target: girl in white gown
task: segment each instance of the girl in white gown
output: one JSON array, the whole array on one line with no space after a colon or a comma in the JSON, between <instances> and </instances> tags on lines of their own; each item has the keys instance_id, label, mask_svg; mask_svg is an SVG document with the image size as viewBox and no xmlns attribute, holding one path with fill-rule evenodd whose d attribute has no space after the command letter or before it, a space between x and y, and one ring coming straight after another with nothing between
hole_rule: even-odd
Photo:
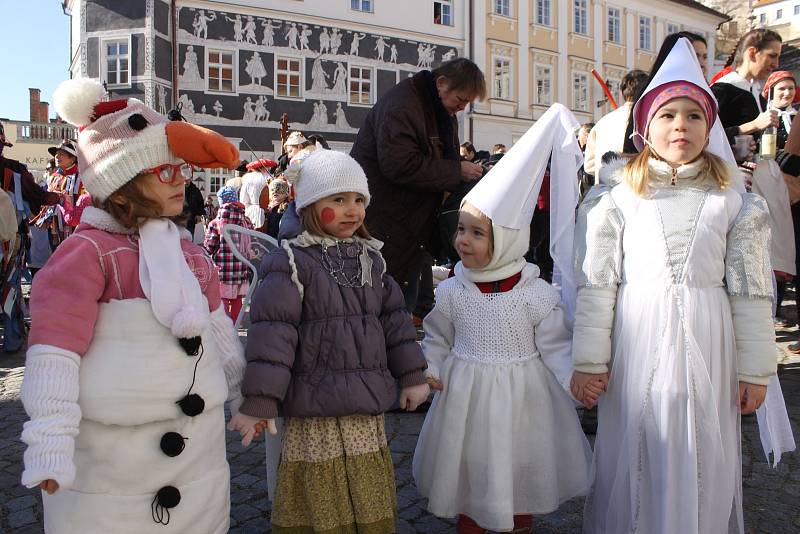
<instances>
[{"instance_id":1,"label":"girl in white gown","mask_svg":"<svg viewBox=\"0 0 800 534\"><path fill-rule=\"evenodd\" d=\"M620 183L612 188L594 188L578 210L576 267L579 285L573 344L573 392L578 398L587 380L607 380L607 390L599 404L599 425L595 446L596 482L584 512L585 533L708 534L743 531L741 487L740 415L754 412L765 399L767 386L777 371L771 315L772 285L769 255L770 238L766 205L760 196L736 191L731 185L730 167L705 149L716 114L716 103L706 87L680 79L657 85L654 81L634 109L635 133L649 145L619 172Z\"/></svg>"},{"instance_id":2,"label":"girl in white gown","mask_svg":"<svg viewBox=\"0 0 800 534\"><path fill-rule=\"evenodd\" d=\"M533 515L551 512L567 499L588 493L591 483L591 452L576 415L575 405L566 390L571 372L570 353L571 334L559 291L539 277L539 268L523 259L529 245L529 225L514 230L495 223L467 202L462 207L455 244L462 261L456 265L455 276L438 285L435 308L424 320L425 338L422 345L428 364L427 373L437 391L422 428L413 461L413 474L420 493L428 498L428 509L439 517L458 517L458 533L496 531L529 532Z\"/></svg>"}]
</instances>

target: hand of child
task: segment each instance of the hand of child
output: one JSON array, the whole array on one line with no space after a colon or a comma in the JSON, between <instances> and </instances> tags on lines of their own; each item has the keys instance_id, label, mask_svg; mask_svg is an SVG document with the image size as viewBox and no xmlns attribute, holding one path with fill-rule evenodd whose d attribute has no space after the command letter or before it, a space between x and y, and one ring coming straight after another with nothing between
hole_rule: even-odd
<instances>
[{"instance_id":1,"label":"hand of child","mask_svg":"<svg viewBox=\"0 0 800 534\"><path fill-rule=\"evenodd\" d=\"M48 479L41 482L38 487L44 491L51 495L55 493L59 488L58 482L52 479Z\"/></svg>"},{"instance_id":2,"label":"hand of child","mask_svg":"<svg viewBox=\"0 0 800 534\"><path fill-rule=\"evenodd\" d=\"M570 389L574 397L588 408L592 408L596 403L602 393L605 392L608 382L608 373L603 373L597 374L574 371L570 385ZM591 386L587 388L588 384L592 384Z\"/></svg>"},{"instance_id":3,"label":"hand of child","mask_svg":"<svg viewBox=\"0 0 800 534\"><path fill-rule=\"evenodd\" d=\"M439 380L430 376L426 378L427 383L432 391L443 391L443 383Z\"/></svg>"},{"instance_id":4,"label":"hand of child","mask_svg":"<svg viewBox=\"0 0 800 534\"><path fill-rule=\"evenodd\" d=\"M419 385L407 387L402 389L400 395L400 407L408 411L413 411L423 402L427 399L430 393L430 389L429 384L425 383Z\"/></svg>"},{"instance_id":5,"label":"hand of child","mask_svg":"<svg viewBox=\"0 0 800 534\"><path fill-rule=\"evenodd\" d=\"M761 406L765 399L767 390L767 386L760 385L739 381L738 396L738 404L740 413L744 415L753 413Z\"/></svg>"},{"instance_id":6,"label":"hand of child","mask_svg":"<svg viewBox=\"0 0 800 534\"><path fill-rule=\"evenodd\" d=\"M228 425L228 429L232 431L238 431L242 439L242 445L246 447L266 428L271 435L277 435L277 430L274 419L265 420L250 416L240 413L236 413L231 419Z\"/></svg>"}]
</instances>

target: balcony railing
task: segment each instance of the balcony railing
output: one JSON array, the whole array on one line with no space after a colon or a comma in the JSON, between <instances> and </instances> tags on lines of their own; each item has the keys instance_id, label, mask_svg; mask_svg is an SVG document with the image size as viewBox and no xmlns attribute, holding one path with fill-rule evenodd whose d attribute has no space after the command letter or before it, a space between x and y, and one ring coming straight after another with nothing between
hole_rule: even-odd
<instances>
[{"instance_id":1,"label":"balcony railing","mask_svg":"<svg viewBox=\"0 0 800 534\"><path fill-rule=\"evenodd\" d=\"M57 144L64 139L75 139L77 132L75 127L64 123L47 123L21 122L16 124L17 128L17 139L21 142L45 142L53 144Z\"/></svg>"}]
</instances>

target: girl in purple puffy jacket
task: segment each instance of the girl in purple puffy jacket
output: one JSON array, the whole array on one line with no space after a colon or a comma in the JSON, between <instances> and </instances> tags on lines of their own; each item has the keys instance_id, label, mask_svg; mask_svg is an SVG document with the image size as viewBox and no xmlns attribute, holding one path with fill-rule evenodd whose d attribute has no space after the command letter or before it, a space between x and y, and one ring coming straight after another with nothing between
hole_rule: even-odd
<instances>
[{"instance_id":1,"label":"girl in purple puffy jacket","mask_svg":"<svg viewBox=\"0 0 800 534\"><path fill-rule=\"evenodd\" d=\"M362 224L370 197L364 172L352 157L335 151L318 150L303 158L295 158L286 174L296 179L296 207L305 231L266 257L260 268L261 282L252 300L242 407L229 426L242 434L244 446L266 428L275 435L275 417L285 417L283 444L271 519L274 533L351 532L394 533L396 518L395 484L392 461L385 434L383 413L396 402L399 390L400 407L413 411L430 393L424 375L426 366L398 284L385 273L385 264L379 250L383 243L371 238Z\"/></svg>"}]
</instances>

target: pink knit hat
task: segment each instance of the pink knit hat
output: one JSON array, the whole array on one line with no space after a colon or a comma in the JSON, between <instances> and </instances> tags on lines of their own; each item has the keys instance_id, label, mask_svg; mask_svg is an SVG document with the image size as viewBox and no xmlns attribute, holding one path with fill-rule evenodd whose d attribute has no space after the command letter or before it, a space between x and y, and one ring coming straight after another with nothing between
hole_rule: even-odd
<instances>
[{"instance_id":1,"label":"pink knit hat","mask_svg":"<svg viewBox=\"0 0 800 534\"><path fill-rule=\"evenodd\" d=\"M707 127L707 133L711 131L717 113L715 101L708 93L692 83L684 80L676 80L664 84L646 93L636 105L634 116L634 131L642 135L645 140L649 136L649 124L657 111L669 101L680 98L688 98L699 105L705 116Z\"/></svg>"}]
</instances>

